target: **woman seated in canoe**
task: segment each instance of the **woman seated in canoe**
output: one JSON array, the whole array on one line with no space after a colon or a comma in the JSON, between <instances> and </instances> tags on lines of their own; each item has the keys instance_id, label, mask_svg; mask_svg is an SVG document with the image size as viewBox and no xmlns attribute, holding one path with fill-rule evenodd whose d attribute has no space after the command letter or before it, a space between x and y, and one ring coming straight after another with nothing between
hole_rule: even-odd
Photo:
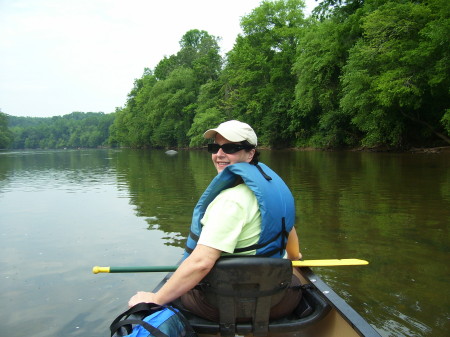
<instances>
[{"instance_id":1,"label":"woman seated in canoe","mask_svg":"<svg viewBox=\"0 0 450 337\"><path fill-rule=\"evenodd\" d=\"M217 320L219 315L206 301L201 291L194 288L209 272L220 257L226 255L257 255L283 258L286 252L289 259L296 260L301 258L297 233L294 226L295 215L294 200L290 190L278 175L265 165L258 162L259 153L256 149L257 137L253 129L247 124L234 120L221 123L217 128L206 131L203 137L214 139L213 143L208 145L208 150L212 155L212 161L218 173L205 191L194 209L190 235L188 237L184 259L174 274L157 293L140 291L129 300L129 307L141 302L149 302L159 304L167 304L180 297L184 306L191 311L205 318ZM301 292L293 289L301 282L293 275L291 287L279 304L271 309L271 319L287 315L293 311L301 299Z\"/></svg>"}]
</instances>

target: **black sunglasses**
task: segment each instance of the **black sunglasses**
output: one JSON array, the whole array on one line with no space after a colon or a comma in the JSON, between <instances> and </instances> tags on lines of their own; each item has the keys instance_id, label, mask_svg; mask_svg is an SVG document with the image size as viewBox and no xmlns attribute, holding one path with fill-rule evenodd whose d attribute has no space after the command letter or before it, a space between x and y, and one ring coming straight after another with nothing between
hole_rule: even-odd
<instances>
[{"instance_id":1,"label":"black sunglasses","mask_svg":"<svg viewBox=\"0 0 450 337\"><path fill-rule=\"evenodd\" d=\"M214 154L215 154L220 150L218 149L222 149L224 153L229 154L233 154L241 150L246 149L251 149L254 147L252 146L248 146L240 144L230 143L228 143L221 145L214 143L212 144L208 144L208 152Z\"/></svg>"}]
</instances>

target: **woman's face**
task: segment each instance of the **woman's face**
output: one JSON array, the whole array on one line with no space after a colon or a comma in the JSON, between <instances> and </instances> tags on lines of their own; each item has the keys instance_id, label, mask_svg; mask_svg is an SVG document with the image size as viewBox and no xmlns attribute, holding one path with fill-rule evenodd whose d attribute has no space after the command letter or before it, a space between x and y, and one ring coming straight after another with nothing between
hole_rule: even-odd
<instances>
[{"instance_id":1,"label":"woman's face","mask_svg":"<svg viewBox=\"0 0 450 337\"><path fill-rule=\"evenodd\" d=\"M253 149L248 152L244 150L241 150L235 153L231 154L227 154L220 148L216 154L212 154L212 160L218 172L218 173L222 172L224 168L230 165L241 162L247 162L249 163L252 159L255 153L255 149ZM216 133L215 139L215 143L221 145L228 143L232 143L221 135Z\"/></svg>"}]
</instances>

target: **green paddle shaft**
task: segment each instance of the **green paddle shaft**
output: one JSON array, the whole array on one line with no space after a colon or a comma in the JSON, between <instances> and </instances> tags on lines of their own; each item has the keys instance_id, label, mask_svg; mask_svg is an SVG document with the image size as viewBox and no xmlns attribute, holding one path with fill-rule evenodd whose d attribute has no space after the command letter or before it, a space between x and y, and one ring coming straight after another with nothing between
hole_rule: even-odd
<instances>
[{"instance_id":1,"label":"green paddle shaft","mask_svg":"<svg viewBox=\"0 0 450 337\"><path fill-rule=\"evenodd\" d=\"M178 267L176 264L171 266L153 266L131 267L101 267L97 266L93 267L93 274L102 273L125 273L148 272L171 272L175 271ZM327 260L312 260L296 261L292 261L293 267L318 267L341 266L366 265L370 262L365 260L357 259L329 259Z\"/></svg>"}]
</instances>

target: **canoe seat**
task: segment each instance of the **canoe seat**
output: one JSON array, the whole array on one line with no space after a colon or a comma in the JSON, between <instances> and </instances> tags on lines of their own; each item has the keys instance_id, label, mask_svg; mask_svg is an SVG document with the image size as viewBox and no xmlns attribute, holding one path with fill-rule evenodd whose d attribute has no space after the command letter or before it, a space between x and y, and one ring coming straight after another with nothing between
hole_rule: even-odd
<instances>
[{"instance_id":1,"label":"canoe seat","mask_svg":"<svg viewBox=\"0 0 450 337\"><path fill-rule=\"evenodd\" d=\"M290 284L292 276L292 265L290 260L275 258L245 257L236 258L221 258L212 270L201 283L204 292L209 303L218 308L220 317L220 332L222 336L235 336L236 322L251 321L254 336L267 334L268 328L270 308L281 300Z\"/></svg>"},{"instance_id":2,"label":"canoe seat","mask_svg":"<svg viewBox=\"0 0 450 337\"><path fill-rule=\"evenodd\" d=\"M220 334L220 336L234 336L238 334L244 335L250 333L254 336L265 336L270 332L281 332L296 331L300 328L311 324L325 315L329 310L328 304L323 301L320 296L313 296L312 289L304 289L301 303L291 316L278 320L269 320L270 308L281 300L290 284L292 276L292 265L290 260L274 258L250 257L240 257L236 258L220 258L215 266L207 276L201 281L201 286L208 301L219 309L220 322L213 322L194 315L189 312L185 313L195 331L200 334Z\"/></svg>"}]
</instances>

